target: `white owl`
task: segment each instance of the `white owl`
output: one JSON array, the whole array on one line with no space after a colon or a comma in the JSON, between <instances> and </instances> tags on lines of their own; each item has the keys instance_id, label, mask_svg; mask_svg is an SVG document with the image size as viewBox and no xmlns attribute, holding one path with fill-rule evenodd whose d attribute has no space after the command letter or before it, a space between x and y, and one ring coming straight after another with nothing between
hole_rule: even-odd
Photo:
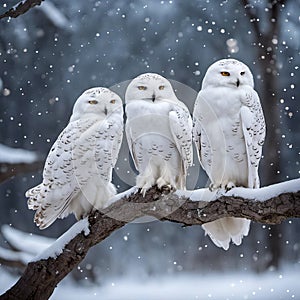
<instances>
[{"instance_id":1,"label":"white owl","mask_svg":"<svg viewBox=\"0 0 300 300\"><path fill-rule=\"evenodd\" d=\"M187 170L192 163L193 158L192 145L192 120L187 107L177 98L169 81L160 75L152 73L147 73L139 76L132 80L127 88L125 96L127 121L126 122L126 134L129 147L135 166L139 173L136 179L136 185L140 188L143 195L151 187L156 185L160 188L166 186L170 188L181 189L185 189Z\"/></svg>"},{"instance_id":2,"label":"white owl","mask_svg":"<svg viewBox=\"0 0 300 300\"><path fill-rule=\"evenodd\" d=\"M112 182L112 170L116 162L121 143L123 131L123 112L122 101L118 95L106 88L97 87L86 90L76 101L73 108L73 113L67 126L61 133L52 147L46 160L43 173L43 182L37 186L27 191L29 209L36 210L34 221L41 229L48 227L58 218L63 218L73 212L78 220L91 212L94 208L99 209L104 207L110 198L116 194L116 190Z\"/></svg>"},{"instance_id":3,"label":"white owl","mask_svg":"<svg viewBox=\"0 0 300 300\"><path fill-rule=\"evenodd\" d=\"M265 136L265 123L259 97L254 88L253 77L250 70L245 64L234 59L223 59L216 62L209 67L202 82L202 86L195 103L193 117L193 138L198 150L198 157L203 168L209 176L211 183L210 188L214 190L220 188L228 190L236 186L240 186L252 188L259 188L259 181L258 168ZM223 218L202 226L217 246L222 247L227 251L231 239L237 245L241 244L242 237L247 235L250 227L250 221L242 218Z\"/></svg>"}]
</instances>

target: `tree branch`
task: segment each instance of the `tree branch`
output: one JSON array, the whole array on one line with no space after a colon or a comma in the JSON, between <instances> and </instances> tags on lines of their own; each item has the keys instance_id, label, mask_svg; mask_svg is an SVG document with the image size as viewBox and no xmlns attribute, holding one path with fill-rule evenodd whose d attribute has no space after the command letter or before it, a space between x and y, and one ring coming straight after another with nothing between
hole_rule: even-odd
<instances>
[{"instance_id":1,"label":"tree branch","mask_svg":"<svg viewBox=\"0 0 300 300\"><path fill-rule=\"evenodd\" d=\"M246 14L248 17L249 21L253 24L254 32L256 38L257 44L258 42L259 41L262 34L259 26L259 22L257 21L258 17L249 1L250 0L242 0Z\"/></svg>"},{"instance_id":2,"label":"tree branch","mask_svg":"<svg viewBox=\"0 0 300 300\"><path fill-rule=\"evenodd\" d=\"M178 191L173 193L168 191L161 191L155 187L151 188L143 198L140 193L125 193L118 195L120 199L102 211L95 211L88 217L89 232L86 236L83 231L65 241L65 246L61 249L61 253L57 252L55 244L61 245L61 241L57 241L52 246L54 253L47 252L44 259L42 254L39 260L29 263L24 273L17 283L0 298L3 299L48 299L53 292L55 287L85 256L91 247L102 241L114 231L137 218L147 215L155 217L163 221L168 221L180 223L184 225L200 225L224 217L241 217L267 224L277 224L288 218L295 217L300 218L300 179L289 181L254 190L243 188L235 188L228 193L219 197L217 193L213 193L205 189L193 191ZM70 235L72 228L78 227L79 221L65 234L65 238ZM216 200L206 201L214 196Z\"/></svg>"},{"instance_id":3,"label":"tree branch","mask_svg":"<svg viewBox=\"0 0 300 300\"><path fill-rule=\"evenodd\" d=\"M40 5L43 0L23 0L0 16L0 19L7 17L15 18L25 13L30 9L38 5Z\"/></svg>"},{"instance_id":4,"label":"tree branch","mask_svg":"<svg viewBox=\"0 0 300 300\"><path fill-rule=\"evenodd\" d=\"M0 163L0 183L1 183L12 177L16 175L25 173L38 171L43 169L44 163L43 161L35 161L37 162L29 163Z\"/></svg>"}]
</instances>

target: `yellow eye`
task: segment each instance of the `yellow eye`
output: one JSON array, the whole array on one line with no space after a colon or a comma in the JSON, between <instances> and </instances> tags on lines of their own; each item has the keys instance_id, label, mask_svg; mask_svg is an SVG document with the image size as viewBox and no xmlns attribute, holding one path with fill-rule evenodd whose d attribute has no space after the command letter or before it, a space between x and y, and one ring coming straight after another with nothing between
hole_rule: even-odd
<instances>
[{"instance_id":1,"label":"yellow eye","mask_svg":"<svg viewBox=\"0 0 300 300\"><path fill-rule=\"evenodd\" d=\"M223 72L220 72L222 76L230 76L230 73L225 71L221 71Z\"/></svg>"},{"instance_id":2,"label":"yellow eye","mask_svg":"<svg viewBox=\"0 0 300 300\"><path fill-rule=\"evenodd\" d=\"M113 104L117 101L115 99L114 99L109 102Z\"/></svg>"},{"instance_id":3,"label":"yellow eye","mask_svg":"<svg viewBox=\"0 0 300 300\"><path fill-rule=\"evenodd\" d=\"M165 87L166 86L163 85L159 86L159 90L163 90Z\"/></svg>"},{"instance_id":4,"label":"yellow eye","mask_svg":"<svg viewBox=\"0 0 300 300\"><path fill-rule=\"evenodd\" d=\"M97 104L99 102L96 100L89 100L88 103L91 104Z\"/></svg>"},{"instance_id":5,"label":"yellow eye","mask_svg":"<svg viewBox=\"0 0 300 300\"><path fill-rule=\"evenodd\" d=\"M138 86L138 89L141 90L146 90L148 88L145 86Z\"/></svg>"},{"instance_id":6,"label":"yellow eye","mask_svg":"<svg viewBox=\"0 0 300 300\"><path fill-rule=\"evenodd\" d=\"M242 75L246 74L245 73L245 71L243 71L239 74Z\"/></svg>"}]
</instances>

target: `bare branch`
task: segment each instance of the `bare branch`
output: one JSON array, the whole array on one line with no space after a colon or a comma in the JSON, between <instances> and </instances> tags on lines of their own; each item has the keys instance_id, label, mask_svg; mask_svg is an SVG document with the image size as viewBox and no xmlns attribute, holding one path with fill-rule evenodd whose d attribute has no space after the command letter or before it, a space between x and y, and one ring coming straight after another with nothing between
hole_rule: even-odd
<instances>
[{"instance_id":1,"label":"bare branch","mask_svg":"<svg viewBox=\"0 0 300 300\"><path fill-rule=\"evenodd\" d=\"M252 193L254 199L259 195L265 195L267 191L274 191L273 196L263 201L231 196L222 196L213 201L207 202L199 198L198 201L192 201L185 197L179 197L177 193L163 192L154 187L149 190L144 198L138 193L123 197L101 212L97 211L91 214L88 219L90 233L86 236L82 231L66 244L61 254L54 258L50 257L29 263L24 273L17 283L0 298L3 299L48 299L56 286L85 256L91 247L102 241L114 231L137 218L146 215L154 216L162 221L168 221L180 223L186 225L200 225L227 216L247 218L259 222L267 224L277 224L288 218L295 217L300 218L300 179L254 190L242 189ZM202 194L191 191L182 195L193 195L193 199ZM288 186L294 186L290 190Z\"/></svg>"},{"instance_id":2,"label":"bare branch","mask_svg":"<svg viewBox=\"0 0 300 300\"><path fill-rule=\"evenodd\" d=\"M254 31L256 38L257 44L260 39L262 33L261 32L258 21L257 22L258 17L249 1L250 0L242 0L246 14L247 15L249 20L252 24L254 29Z\"/></svg>"},{"instance_id":3,"label":"bare branch","mask_svg":"<svg viewBox=\"0 0 300 300\"><path fill-rule=\"evenodd\" d=\"M44 163L45 162L39 161L35 161L37 162L29 163L14 163L16 164L8 163L0 163L0 183L1 183L10 178L16 175L31 172L42 170Z\"/></svg>"},{"instance_id":4,"label":"bare branch","mask_svg":"<svg viewBox=\"0 0 300 300\"><path fill-rule=\"evenodd\" d=\"M27 265L27 262L24 261L23 256L22 258L23 253L12 251L14 250L7 249L0 247L0 264L6 266L19 269L23 271L24 271Z\"/></svg>"},{"instance_id":5,"label":"bare branch","mask_svg":"<svg viewBox=\"0 0 300 300\"><path fill-rule=\"evenodd\" d=\"M20 2L12 8L6 12L4 14L0 15L0 19L7 17L15 18L25 13L30 9L38 5L40 5L43 0L24 0Z\"/></svg>"}]
</instances>

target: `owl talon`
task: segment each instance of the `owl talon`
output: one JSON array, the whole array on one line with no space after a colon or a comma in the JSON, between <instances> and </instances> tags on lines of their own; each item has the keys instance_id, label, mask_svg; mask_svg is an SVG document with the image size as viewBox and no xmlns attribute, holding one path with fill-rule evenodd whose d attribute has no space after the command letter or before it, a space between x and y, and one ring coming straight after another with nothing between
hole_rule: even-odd
<instances>
[{"instance_id":1,"label":"owl talon","mask_svg":"<svg viewBox=\"0 0 300 300\"><path fill-rule=\"evenodd\" d=\"M235 188L236 187L234 183L233 182L229 182L225 185L224 189L225 187L226 192L227 192L233 188Z\"/></svg>"},{"instance_id":2,"label":"owl talon","mask_svg":"<svg viewBox=\"0 0 300 300\"><path fill-rule=\"evenodd\" d=\"M147 189L143 188L142 188L140 192L143 196L144 198L147 191Z\"/></svg>"},{"instance_id":3,"label":"owl talon","mask_svg":"<svg viewBox=\"0 0 300 300\"><path fill-rule=\"evenodd\" d=\"M173 188L169 183L168 185L164 185L159 188L161 191L171 192L173 189Z\"/></svg>"},{"instance_id":4,"label":"owl talon","mask_svg":"<svg viewBox=\"0 0 300 300\"><path fill-rule=\"evenodd\" d=\"M217 185L212 183L209 185L209 190L212 192L216 190L221 188L221 185Z\"/></svg>"},{"instance_id":5,"label":"owl talon","mask_svg":"<svg viewBox=\"0 0 300 300\"><path fill-rule=\"evenodd\" d=\"M140 193L144 196L142 197L145 197L146 193L152 186L147 184L146 184L140 189Z\"/></svg>"},{"instance_id":6,"label":"owl talon","mask_svg":"<svg viewBox=\"0 0 300 300\"><path fill-rule=\"evenodd\" d=\"M166 180L161 177L157 179L156 183L158 188L161 189L165 186L170 186L171 188L171 186Z\"/></svg>"}]
</instances>

